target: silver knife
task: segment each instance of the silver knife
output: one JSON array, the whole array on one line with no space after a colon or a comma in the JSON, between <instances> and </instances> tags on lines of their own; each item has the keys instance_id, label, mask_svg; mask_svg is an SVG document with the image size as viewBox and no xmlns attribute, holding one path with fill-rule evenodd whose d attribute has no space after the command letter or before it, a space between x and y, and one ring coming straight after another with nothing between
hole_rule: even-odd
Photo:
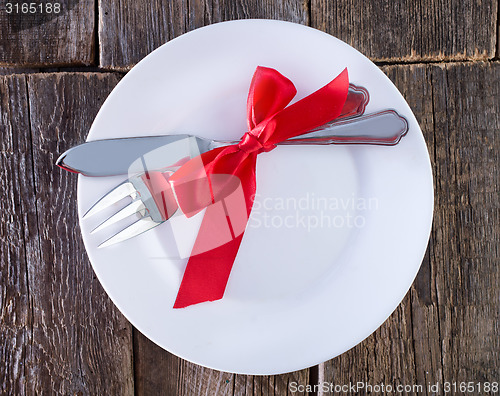
<instances>
[{"instance_id":1,"label":"silver knife","mask_svg":"<svg viewBox=\"0 0 500 396\"><path fill-rule=\"evenodd\" d=\"M215 148L238 143L238 141L223 141L208 139L192 135L182 134L174 135L108 139L87 142L69 149L58 158L56 164L64 169L87 176L112 176L140 172L145 169L154 170L164 169L186 159L192 158L200 154ZM386 110L376 113L332 122L308 133L279 143L279 145L302 144L314 144L318 145L333 144L359 144L396 145L408 130L408 121L394 110Z\"/></svg>"}]
</instances>

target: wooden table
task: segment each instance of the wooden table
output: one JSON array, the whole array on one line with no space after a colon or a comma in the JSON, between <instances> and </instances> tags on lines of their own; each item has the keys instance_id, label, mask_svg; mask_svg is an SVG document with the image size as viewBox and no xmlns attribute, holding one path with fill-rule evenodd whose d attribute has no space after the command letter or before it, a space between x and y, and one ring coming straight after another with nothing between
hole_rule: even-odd
<instances>
[{"instance_id":1,"label":"wooden table","mask_svg":"<svg viewBox=\"0 0 500 396\"><path fill-rule=\"evenodd\" d=\"M477 383L500 381L499 362L499 76L498 0L409 0L372 2L356 0L149 0L60 0L60 12L49 14L44 2L35 14L8 14L5 2L0 5L0 244L0 394L131 395L262 395L305 394L307 390L294 392L291 384L314 385L324 381L338 385L353 383L423 385L422 394L442 394L444 383L474 382L477 395ZM107 297L91 269L81 238L76 214L76 177L53 166L58 153L84 140L95 114L111 90L135 63L161 44L192 29L215 22L241 18L275 18L309 25L339 37L374 60L404 94L422 127L432 161L435 190L434 223L428 250L415 283L395 312L372 336L341 356L309 369L277 376L234 375L197 366L160 349L131 326ZM441 390L436 393L427 385L438 383ZM328 394L318 388L309 394Z\"/></svg>"}]
</instances>

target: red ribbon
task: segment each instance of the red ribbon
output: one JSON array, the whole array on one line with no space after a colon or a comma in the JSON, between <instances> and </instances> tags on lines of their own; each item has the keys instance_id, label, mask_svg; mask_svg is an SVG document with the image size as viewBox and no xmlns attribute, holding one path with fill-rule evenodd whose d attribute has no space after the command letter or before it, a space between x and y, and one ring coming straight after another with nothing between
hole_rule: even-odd
<instances>
[{"instance_id":1,"label":"red ribbon","mask_svg":"<svg viewBox=\"0 0 500 396\"><path fill-rule=\"evenodd\" d=\"M248 131L238 144L214 149L190 160L172 175L169 180L181 209L188 218L206 208L202 223L184 273L174 306L180 308L207 301L214 301L222 298L251 211L256 190L256 160L258 154L272 150L278 142L300 135L331 121L340 115L347 97L349 82L346 68L332 81L317 91L287 107L296 94L296 89L292 82L274 69L257 67L251 83L247 104Z\"/></svg>"}]
</instances>

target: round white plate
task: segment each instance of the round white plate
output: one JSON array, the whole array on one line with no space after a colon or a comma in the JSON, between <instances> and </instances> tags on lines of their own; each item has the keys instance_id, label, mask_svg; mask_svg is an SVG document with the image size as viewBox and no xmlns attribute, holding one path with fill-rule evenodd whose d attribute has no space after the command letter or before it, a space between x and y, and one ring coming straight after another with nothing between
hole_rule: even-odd
<instances>
[{"instance_id":1,"label":"round white plate","mask_svg":"<svg viewBox=\"0 0 500 396\"><path fill-rule=\"evenodd\" d=\"M120 244L97 250L97 245L124 225L90 235L90 230L125 203L80 222L84 240L93 268L109 296L130 322L155 343L178 356L205 366L225 371L250 374L273 374L302 369L337 356L363 340L385 321L401 301L417 273L426 248L432 220L433 198L431 167L424 139L410 108L389 79L370 61L350 46L327 34L298 24L266 20L242 20L211 25L186 34L164 45L148 56L128 73L109 96L94 122L87 140L157 134L194 133L208 138L237 139L246 131L246 99L253 72L258 65L275 68L294 82L298 91L297 100L320 88L347 67L351 83L367 88L371 98L364 114L393 108L409 120L409 132L397 146L283 146L259 156L257 166L257 196L255 206L222 300L204 303L177 310L172 308L187 260L174 253L189 252L202 216L189 219L179 218ZM78 190L79 214L85 213L91 205L125 178L92 178L80 176Z\"/></svg>"}]
</instances>

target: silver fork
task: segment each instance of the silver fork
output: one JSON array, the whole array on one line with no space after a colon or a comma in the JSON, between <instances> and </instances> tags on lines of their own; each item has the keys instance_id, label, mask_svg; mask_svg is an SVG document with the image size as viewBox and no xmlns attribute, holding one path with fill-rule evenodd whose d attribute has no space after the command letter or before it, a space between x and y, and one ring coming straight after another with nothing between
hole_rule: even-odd
<instances>
[{"instance_id":1,"label":"silver fork","mask_svg":"<svg viewBox=\"0 0 500 396\"><path fill-rule=\"evenodd\" d=\"M143 158L141 158L143 173L131 177L105 195L91 207L82 218L86 219L128 197L132 199L129 204L92 230L91 233L96 233L132 215L139 214L138 220L101 243L98 247L105 247L128 239L141 234L167 221L177 211L177 203L168 179L180 166L172 167L152 171L148 169ZM321 128L295 138L279 143L280 145L301 144L353 144L396 145L408 130L408 121L393 110L386 110L380 112L335 123L329 124ZM211 140L195 136L188 136L188 140L195 149L190 149L190 156L208 151L214 148L225 146L236 143ZM153 162L158 163L157 158L153 158Z\"/></svg>"},{"instance_id":2,"label":"silver fork","mask_svg":"<svg viewBox=\"0 0 500 396\"><path fill-rule=\"evenodd\" d=\"M128 197L132 199L130 203L93 229L91 235L133 215L139 214L140 218L135 222L106 240L100 244L98 248L109 246L123 241L143 233L161 224L170 218L177 210L177 204L169 183L168 179L178 167L176 168L167 168L162 171L146 171L142 174L133 176L117 186L93 205L84 215L83 219L89 218Z\"/></svg>"}]
</instances>

